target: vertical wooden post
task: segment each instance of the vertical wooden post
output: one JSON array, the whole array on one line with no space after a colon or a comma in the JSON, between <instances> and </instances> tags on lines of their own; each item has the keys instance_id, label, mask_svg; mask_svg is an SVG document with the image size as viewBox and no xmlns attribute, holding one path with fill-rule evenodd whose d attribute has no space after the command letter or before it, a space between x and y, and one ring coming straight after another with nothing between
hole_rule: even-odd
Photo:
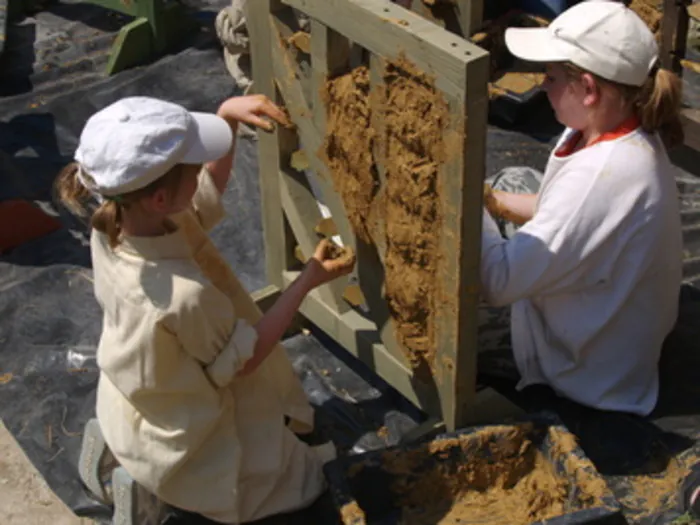
<instances>
[{"instance_id":1,"label":"vertical wooden post","mask_svg":"<svg viewBox=\"0 0 700 525\"><path fill-rule=\"evenodd\" d=\"M664 0L663 5L661 49L661 66L678 74L682 73L681 59L685 57L687 36L689 24L689 16L687 11L686 0Z\"/></svg>"},{"instance_id":2,"label":"vertical wooden post","mask_svg":"<svg viewBox=\"0 0 700 525\"><path fill-rule=\"evenodd\" d=\"M259 132L258 146L259 175L261 198L263 232L266 260L266 276L269 283L283 289L283 273L288 267L285 232L279 182L280 158L279 148L280 142L279 132L276 130L270 133ZM246 12L247 24L251 42L251 58L256 92L268 96L271 100L279 102L270 58L272 54L272 41L270 15L273 11L282 7L279 0L255 0L246 3Z\"/></svg>"},{"instance_id":3,"label":"vertical wooden post","mask_svg":"<svg viewBox=\"0 0 700 525\"><path fill-rule=\"evenodd\" d=\"M313 114L313 121L320 138L319 142L322 146L326 133L326 108L323 99L323 93L327 80L347 70L350 57L350 44L349 40L313 18L310 22L311 43L312 81L312 97L311 102ZM333 180L320 181L324 199L331 212L339 234L344 243L355 247L355 237L347 218L338 216L344 209L341 198L333 191ZM314 151L309 153L316 156L320 152ZM321 173L316 174L322 178Z\"/></svg>"},{"instance_id":4,"label":"vertical wooden post","mask_svg":"<svg viewBox=\"0 0 700 525\"><path fill-rule=\"evenodd\" d=\"M475 398L478 347L477 338L478 327L477 318L480 282L480 259L483 183L483 174L485 170L486 132L488 109L487 87L485 82L468 82L466 77L463 84L467 89L461 97L448 96L451 121L446 136L447 143L456 142L455 149L465 153L460 156L449 156L440 173L440 193L443 225L440 252L442 256L435 316L438 354L434 365L436 382L440 395L443 419L447 428L452 430L465 426L470 420ZM467 63L464 76L483 80L488 77L489 62L487 57Z\"/></svg>"},{"instance_id":5,"label":"vertical wooden post","mask_svg":"<svg viewBox=\"0 0 700 525\"><path fill-rule=\"evenodd\" d=\"M457 0L456 5L460 22L463 33L463 37L467 39L477 31L483 22L484 10L484 2L487 0Z\"/></svg>"}]
</instances>

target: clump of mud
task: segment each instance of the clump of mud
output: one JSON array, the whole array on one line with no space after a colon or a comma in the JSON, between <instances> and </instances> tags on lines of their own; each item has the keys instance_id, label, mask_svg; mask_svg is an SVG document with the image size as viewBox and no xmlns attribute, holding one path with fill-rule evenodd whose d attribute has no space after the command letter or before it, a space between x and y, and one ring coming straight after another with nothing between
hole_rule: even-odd
<instances>
[{"instance_id":1,"label":"clump of mud","mask_svg":"<svg viewBox=\"0 0 700 525\"><path fill-rule=\"evenodd\" d=\"M342 196L348 218L357 236L366 243L372 242L367 223L373 200L379 188L379 180L373 154L375 133L371 126L371 116L369 100L370 83L368 67L361 66L328 82L323 96L327 111L327 130L321 154L330 169L336 191Z\"/></svg>"},{"instance_id":2,"label":"clump of mud","mask_svg":"<svg viewBox=\"0 0 700 525\"><path fill-rule=\"evenodd\" d=\"M432 363L435 352L433 317L441 224L439 185L439 168L445 157L443 135L449 114L447 103L434 86L434 81L403 58L386 64L383 73L383 82L374 93L370 93L369 72L366 66L358 67L346 74L329 80L326 87L327 126L322 155L330 169L335 189L342 196L348 218L359 239L368 244L381 245L384 249L386 297L396 330L397 338L413 368ZM372 111L379 112L375 117L382 122L381 130L374 129ZM383 185L380 180L378 166L381 162L385 179Z\"/></svg>"},{"instance_id":3,"label":"clump of mud","mask_svg":"<svg viewBox=\"0 0 700 525\"><path fill-rule=\"evenodd\" d=\"M385 208L386 250L385 260L386 274L386 294L390 310L395 321L398 340L409 352L408 357L414 367L433 363L435 348L434 316L435 307L441 221L439 178L439 169L445 158L443 134L448 122L448 104L435 88L433 81L405 60L386 67L382 97L384 118L383 136L386 180Z\"/></svg>"}]
</instances>

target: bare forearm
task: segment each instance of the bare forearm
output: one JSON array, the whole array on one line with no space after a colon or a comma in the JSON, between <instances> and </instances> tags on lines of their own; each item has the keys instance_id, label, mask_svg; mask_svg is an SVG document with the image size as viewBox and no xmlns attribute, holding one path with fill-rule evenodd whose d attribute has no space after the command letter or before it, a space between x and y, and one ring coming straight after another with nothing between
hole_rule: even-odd
<instances>
[{"instance_id":1,"label":"bare forearm","mask_svg":"<svg viewBox=\"0 0 700 525\"><path fill-rule=\"evenodd\" d=\"M217 115L225 119L231 128L232 132L232 141L230 150L225 156L215 161L208 163L206 166L219 193L223 195L229 180L233 165L236 142L236 138L238 123L237 121L226 117L218 112Z\"/></svg>"},{"instance_id":2,"label":"bare forearm","mask_svg":"<svg viewBox=\"0 0 700 525\"><path fill-rule=\"evenodd\" d=\"M537 195L533 194L518 194L499 191L493 191L496 202L496 212L501 218L519 225L524 224L533 218L535 212L535 208Z\"/></svg>"},{"instance_id":3,"label":"bare forearm","mask_svg":"<svg viewBox=\"0 0 700 525\"><path fill-rule=\"evenodd\" d=\"M258 336L254 351L253 356L246 364L240 375L244 375L253 372L269 355L280 340L292 321L304 298L313 287L308 266L299 276L281 295L270 309L266 312L262 318L255 326Z\"/></svg>"}]
</instances>

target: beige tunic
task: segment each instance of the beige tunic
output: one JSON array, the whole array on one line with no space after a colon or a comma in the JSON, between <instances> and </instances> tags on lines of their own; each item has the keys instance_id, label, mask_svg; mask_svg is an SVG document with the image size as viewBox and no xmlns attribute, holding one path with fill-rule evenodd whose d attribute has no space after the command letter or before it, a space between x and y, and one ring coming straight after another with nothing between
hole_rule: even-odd
<instances>
[{"instance_id":1,"label":"beige tunic","mask_svg":"<svg viewBox=\"0 0 700 525\"><path fill-rule=\"evenodd\" d=\"M252 326L262 314L205 233L224 216L219 195L208 173L203 170L192 210L177 216L178 231L156 238L127 237L114 252L109 247L106 236L96 231L91 235L96 297L103 309L103 330L98 349L98 364L101 370L97 401L97 413L105 438L116 457L135 480L166 502L223 523L245 522L307 506L324 490L320 451L305 446L284 424L285 414L310 431L314 415L283 348L278 347L254 374L241 378L234 376L252 354L257 336Z\"/></svg>"}]
</instances>

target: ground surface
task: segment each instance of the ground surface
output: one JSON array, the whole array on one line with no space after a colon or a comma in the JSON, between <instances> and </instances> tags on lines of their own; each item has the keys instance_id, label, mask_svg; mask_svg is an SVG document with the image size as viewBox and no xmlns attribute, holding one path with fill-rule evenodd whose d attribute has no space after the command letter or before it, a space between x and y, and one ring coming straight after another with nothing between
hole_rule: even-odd
<instances>
[{"instance_id":1,"label":"ground surface","mask_svg":"<svg viewBox=\"0 0 700 525\"><path fill-rule=\"evenodd\" d=\"M4 425L0 422L0 519L4 525L87 525L91 520L76 517L74 513L53 493L41 475L33 466L20 447Z\"/></svg>"}]
</instances>

